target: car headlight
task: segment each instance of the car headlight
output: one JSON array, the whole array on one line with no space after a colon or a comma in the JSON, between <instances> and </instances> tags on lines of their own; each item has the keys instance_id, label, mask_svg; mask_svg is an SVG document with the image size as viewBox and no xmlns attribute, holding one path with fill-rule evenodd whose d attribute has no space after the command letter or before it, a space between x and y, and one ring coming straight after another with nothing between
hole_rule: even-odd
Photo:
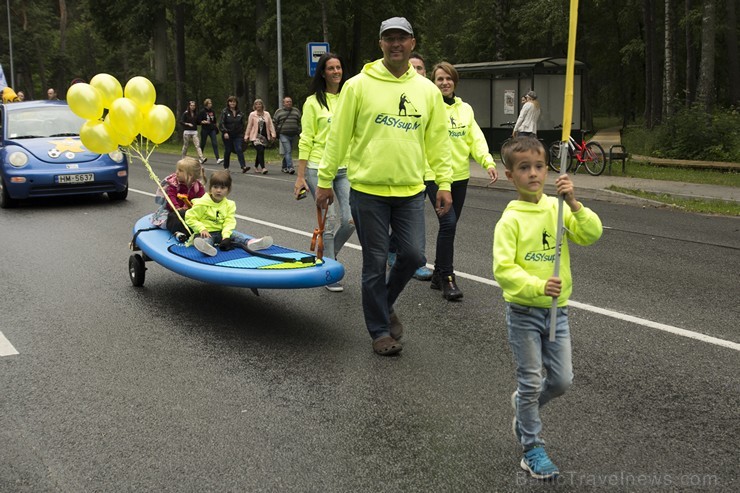
<instances>
[{"instance_id":1,"label":"car headlight","mask_svg":"<svg viewBox=\"0 0 740 493\"><path fill-rule=\"evenodd\" d=\"M119 150L115 150L115 151L108 153L109 157L114 161L118 163L120 163L124 160L124 156L122 152Z\"/></svg>"},{"instance_id":2,"label":"car headlight","mask_svg":"<svg viewBox=\"0 0 740 493\"><path fill-rule=\"evenodd\" d=\"M20 168L26 165L29 161L28 156L26 153L18 151L11 153L8 159L9 164L16 168Z\"/></svg>"}]
</instances>

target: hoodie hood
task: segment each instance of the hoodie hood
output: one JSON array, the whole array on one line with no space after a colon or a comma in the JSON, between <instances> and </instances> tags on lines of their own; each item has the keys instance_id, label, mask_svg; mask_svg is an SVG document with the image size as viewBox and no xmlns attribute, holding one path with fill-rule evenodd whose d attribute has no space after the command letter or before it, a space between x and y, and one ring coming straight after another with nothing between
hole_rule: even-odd
<instances>
[{"instance_id":1,"label":"hoodie hood","mask_svg":"<svg viewBox=\"0 0 740 493\"><path fill-rule=\"evenodd\" d=\"M402 83L417 75L418 75L409 62L407 70L401 77L397 78L387 69L383 63L383 59L379 59L372 62L365 64L361 72L377 80Z\"/></svg>"}]
</instances>

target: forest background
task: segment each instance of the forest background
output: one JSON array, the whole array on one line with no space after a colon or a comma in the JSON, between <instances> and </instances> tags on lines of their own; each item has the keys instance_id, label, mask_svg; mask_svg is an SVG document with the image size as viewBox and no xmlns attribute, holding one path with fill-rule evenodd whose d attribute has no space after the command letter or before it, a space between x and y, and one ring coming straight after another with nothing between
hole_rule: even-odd
<instances>
[{"instance_id":1,"label":"forest background","mask_svg":"<svg viewBox=\"0 0 740 493\"><path fill-rule=\"evenodd\" d=\"M78 77L88 81L97 73L108 72L124 83L136 74L149 78L156 86L159 104L166 104L179 116L188 100L211 98L219 111L229 94L238 96L242 110L250 110L253 99L262 98L271 113L278 105L276 0L6 0L10 27L0 32L0 41L9 49L9 30L12 35L15 89L24 91L28 99L45 97L46 88L55 87L63 98L71 80ZM667 157L709 159L740 162L740 68L737 12L740 0L580 0L576 57L588 66L584 87L592 110L585 118L589 125L595 117L614 117L623 127L636 125L653 131L654 153ZM364 63L379 58L378 27L383 18L406 16L414 27L418 50L425 56L428 68L440 60L462 63L566 56L569 0L468 0L456 3L442 0L408 0L402 3L383 0L281 0L281 19L284 93L302 105L308 91L306 43L328 41L332 51L344 57L352 74L358 73ZM0 52L0 60L10 84L10 49Z\"/></svg>"}]
</instances>

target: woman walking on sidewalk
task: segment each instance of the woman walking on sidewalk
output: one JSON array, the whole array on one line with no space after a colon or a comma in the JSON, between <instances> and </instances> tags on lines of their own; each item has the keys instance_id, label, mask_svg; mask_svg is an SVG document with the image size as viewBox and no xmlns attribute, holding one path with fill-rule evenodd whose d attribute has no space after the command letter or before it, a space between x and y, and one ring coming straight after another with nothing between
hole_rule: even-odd
<instances>
[{"instance_id":1,"label":"woman walking on sidewalk","mask_svg":"<svg viewBox=\"0 0 740 493\"><path fill-rule=\"evenodd\" d=\"M530 90L524 97L525 101L512 132L512 137L521 136L526 136L537 137L537 126L541 113L540 104L534 91Z\"/></svg>"},{"instance_id":2,"label":"woman walking on sidewalk","mask_svg":"<svg viewBox=\"0 0 740 493\"><path fill-rule=\"evenodd\" d=\"M230 166L230 158L232 150L236 154L243 174L251 168L246 165L243 152L244 122L244 116L238 107L238 99L234 96L230 96L227 100L227 106L222 112L219 121L219 128L222 134L222 138L224 145L224 169L228 170Z\"/></svg>"}]
</instances>

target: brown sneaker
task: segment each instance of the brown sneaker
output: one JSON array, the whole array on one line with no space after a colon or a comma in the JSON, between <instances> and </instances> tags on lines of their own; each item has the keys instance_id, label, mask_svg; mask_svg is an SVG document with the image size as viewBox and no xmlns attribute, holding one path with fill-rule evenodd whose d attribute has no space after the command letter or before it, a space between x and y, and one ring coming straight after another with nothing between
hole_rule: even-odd
<instances>
[{"instance_id":1,"label":"brown sneaker","mask_svg":"<svg viewBox=\"0 0 740 493\"><path fill-rule=\"evenodd\" d=\"M390 336L383 336L373 340L372 344L373 350L376 354L384 356L388 356L396 354L402 350L403 346L397 340Z\"/></svg>"}]
</instances>

